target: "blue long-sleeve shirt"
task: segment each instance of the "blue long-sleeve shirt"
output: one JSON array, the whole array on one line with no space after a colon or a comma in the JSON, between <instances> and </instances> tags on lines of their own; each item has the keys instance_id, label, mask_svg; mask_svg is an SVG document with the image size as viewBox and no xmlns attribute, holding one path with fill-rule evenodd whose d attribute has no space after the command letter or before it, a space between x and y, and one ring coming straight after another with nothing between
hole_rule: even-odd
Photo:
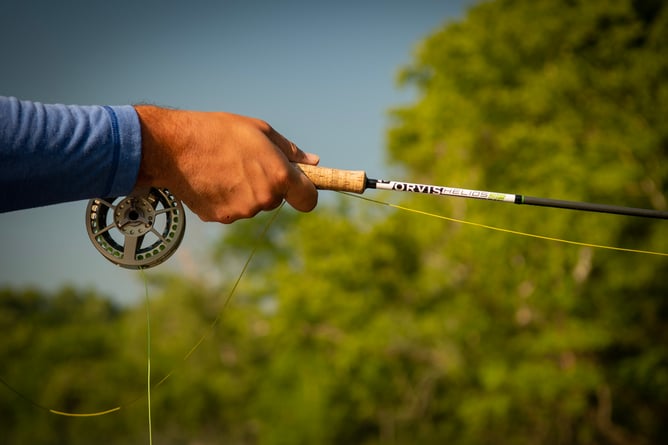
<instances>
[{"instance_id":1,"label":"blue long-sleeve shirt","mask_svg":"<svg viewBox=\"0 0 668 445\"><path fill-rule=\"evenodd\" d=\"M132 106L95 106L49 105L0 96L0 212L15 210L89 198L127 195L134 188L141 159L141 131L137 114Z\"/></svg>"}]
</instances>

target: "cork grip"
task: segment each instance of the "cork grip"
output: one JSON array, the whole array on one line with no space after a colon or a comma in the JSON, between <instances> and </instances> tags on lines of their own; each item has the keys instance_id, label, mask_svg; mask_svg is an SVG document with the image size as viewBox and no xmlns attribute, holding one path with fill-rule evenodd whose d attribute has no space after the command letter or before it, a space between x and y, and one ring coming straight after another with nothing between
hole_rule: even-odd
<instances>
[{"instance_id":1,"label":"cork grip","mask_svg":"<svg viewBox=\"0 0 668 445\"><path fill-rule=\"evenodd\" d=\"M298 167L314 184L318 189L325 190L344 191L362 194L366 187L367 178L364 171L343 170L296 163L294 165Z\"/></svg>"}]
</instances>

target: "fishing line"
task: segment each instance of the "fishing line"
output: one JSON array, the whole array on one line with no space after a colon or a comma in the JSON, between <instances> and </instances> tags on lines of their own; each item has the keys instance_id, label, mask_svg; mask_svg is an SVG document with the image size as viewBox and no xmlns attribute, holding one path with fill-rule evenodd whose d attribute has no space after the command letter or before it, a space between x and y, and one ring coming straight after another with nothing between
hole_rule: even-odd
<instances>
[{"instance_id":1,"label":"fishing line","mask_svg":"<svg viewBox=\"0 0 668 445\"><path fill-rule=\"evenodd\" d=\"M147 328L147 409L148 423L149 445L153 444L152 430L151 387L151 332L150 309L150 302L148 288L148 281L144 269L140 269L140 274L143 280L145 293L146 318Z\"/></svg>"},{"instance_id":2,"label":"fishing line","mask_svg":"<svg viewBox=\"0 0 668 445\"><path fill-rule=\"evenodd\" d=\"M86 211L86 226L89 237L97 250L110 261L122 267L141 270L160 264L171 256L179 246L185 230L185 213L182 203L166 189L150 189L137 191L125 198L98 198L90 201ZM367 178L365 171L347 171L294 163L319 189L332 190L369 202L424 216L509 234L572 245L617 251L667 257L668 253L583 242L535 234L458 219L360 196L368 188L487 200L510 203L653 218L668 219L668 212L663 211L533 197L522 195L472 190L453 187L380 180ZM192 355L214 330L222 318L222 314L235 292L261 242L282 208L283 203L269 220L253 248L234 284L224 300L222 308L208 329L183 358L181 365ZM150 314L147 281L143 275L146 293L147 321L147 390L145 395L148 400L149 436L152 441L151 424L151 389L160 386L175 372L176 367L155 384L151 385ZM19 392L0 377L0 383L21 398L36 407L58 415L73 417L94 417L116 412L140 399L102 411L87 413L73 413L45 407Z\"/></svg>"},{"instance_id":3,"label":"fishing line","mask_svg":"<svg viewBox=\"0 0 668 445\"><path fill-rule=\"evenodd\" d=\"M147 387L146 394L147 400L149 444L152 445L152 426L151 403L151 333L150 310L150 302L148 288L148 279L144 270L140 268L139 271L144 285L147 331L146 345L147 355L146 369L147 377ZM140 397L126 404L119 405L115 407L101 411L85 413L77 413L69 412L43 407L36 403L30 402L35 406L42 408L53 414L68 417L95 417L110 414L121 410L121 409L132 405L142 398ZM31 400L22 395L12 388L9 388L14 392L26 400Z\"/></svg>"},{"instance_id":4,"label":"fishing line","mask_svg":"<svg viewBox=\"0 0 668 445\"><path fill-rule=\"evenodd\" d=\"M266 235L278 216L285 203L282 203L272 214L270 219L264 226L243 265L232 286L226 295L222 306L213 322L209 326L206 331L184 356L179 365L175 367L156 383L152 385L151 378L151 331L150 306L148 286L148 280L143 267L139 268L144 285L146 309L147 335L147 360L146 364L147 384L146 392L132 401L99 411L77 413L51 408L39 403L15 388L0 376L0 384L33 407L52 414L67 417L96 417L118 412L129 407L146 397L148 404L148 414L149 444L152 444L152 408L151 397L152 391L167 381L194 353L199 347L213 332L222 319L224 312L237 290L240 283Z\"/></svg>"},{"instance_id":5,"label":"fishing line","mask_svg":"<svg viewBox=\"0 0 668 445\"><path fill-rule=\"evenodd\" d=\"M370 202L376 204L391 207L403 211L452 222L514 235L555 242L578 246L641 254L660 256L668 257L668 253L638 249L634 249L584 242L570 240L513 230L470 221L459 219L411 208L374 199L359 195L346 192L338 192L344 195Z\"/></svg>"},{"instance_id":6,"label":"fishing line","mask_svg":"<svg viewBox=\"0 0 668 445\"><path fill-rule=\"evenodd\" d=\"M235 293L252 260L260 246L261 241L265 238L267 233L279 214L285 203L283 202L272 215L270 219L264 227L257 239L249 255L246 259L233 285L226 295L222 306L216 317L207 330L194 345L185 355L182 360L181 365L183 365L189 358L214 331L221 320L224 312ZM154 385L155 389L169 379L176 370L176 367Z\"/></svg>"}]
</instances>

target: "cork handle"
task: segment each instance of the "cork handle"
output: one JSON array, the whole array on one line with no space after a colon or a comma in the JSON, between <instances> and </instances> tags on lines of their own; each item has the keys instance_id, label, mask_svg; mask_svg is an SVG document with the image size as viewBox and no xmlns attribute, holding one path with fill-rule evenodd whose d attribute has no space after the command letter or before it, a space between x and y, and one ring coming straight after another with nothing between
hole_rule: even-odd
<instances>
[{"instance_id":1,"label":"cork handle","mask_svg":"<svg viewBox=\"0 0 668 445\"><path fill-rule=\"evenodd\" d=\"M343 170L296 163L294 165L298 167L314 184L319 189L325 190L344 191L362 194L366 187L366 175L364 171L359 171Z\"/></svg>"}]
</instances>

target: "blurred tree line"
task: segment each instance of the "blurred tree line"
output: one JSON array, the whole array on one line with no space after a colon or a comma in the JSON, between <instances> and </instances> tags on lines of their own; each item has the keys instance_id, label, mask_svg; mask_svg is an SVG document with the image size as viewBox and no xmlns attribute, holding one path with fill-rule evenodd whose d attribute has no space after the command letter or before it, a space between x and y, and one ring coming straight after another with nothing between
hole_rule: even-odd
<instances>
[{"instance_id":1,"label":"blurred tree line","mask_svg":"<svg viewBox=\"0 0 668 445\"><path fill-rule=\"evenodd\" d=\"M506 444L665 444L668 434L668 258L583 247L533 239L433 219L342 196L305 216L284 210L261 243L252 264L228 305L224 303L235 274L250 252L268 216L237 223L213 249L212 262L221 277L152 276L151 295L153 432L156 443L297 444L501 443ZM445 24L422 42L412 64L402 71L400 81L420 92L417 102L392 111L388 159L405 180L666 210L668 169L668 6L661 1L498 0L473 6L462 20ZM14 389L0 386L0 429L3 443L146 443L146 314L143 304L123 309L92 293L66 289L53 294L13 290L0 291L0 377ZM487 224L587 242L668 252L667 222L425 196L400 198L405 206ZM53 415L43 408L77 412L98 411L120 405L122 410L101 417L69 418ZM204 334L208 336L186 361L184 357ZM376 193L382 200L399 198Z\"/></svg>"}]
</instances>

